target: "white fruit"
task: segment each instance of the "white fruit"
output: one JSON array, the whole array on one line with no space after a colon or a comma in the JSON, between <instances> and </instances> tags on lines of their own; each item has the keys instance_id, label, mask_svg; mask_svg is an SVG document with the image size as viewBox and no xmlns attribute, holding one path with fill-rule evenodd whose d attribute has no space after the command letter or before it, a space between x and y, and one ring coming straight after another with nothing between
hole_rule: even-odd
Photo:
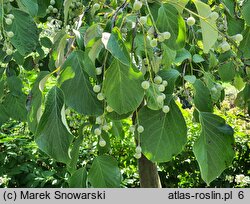
<instances>
[{"instance_id":1,"label":"white fruit","mask_svg":"<svg viewBox=\"0 0 250 204\"><path fill-rule=\"evenodd\" d=\"M99 85L95 85L93 88L93 90L95 93L99 93L101 89L101 86Z\"/></svg>"},{"instance_id":2,"label":"white fruit","mask_svg":"<svg viewBox=\"0 0 250 204\"><path fill-rule=\"evenodd\" d=\"M147 16L141 16L139 20L142 25L146 24L147 22Z\"/></svg>"},{"instance_id":3,"label":"white fruit","mask_svg":"<svg viewBox=\"0 0 250 204\"><path fill-rule=\"evenodd\" d=\"M166 32L162 33L162 34L165 40L167 40L171 37L171 33L169 32Z\"/></svg>"},{"instance_id":4,"label":"white fruit","mask_svg":"<svg viewBox=\"0 0 250 204\"><path fill-rule=\"evenodd\" d=\"M97 135L101 135L101 131L102 132L100 128L96 128L94 131L94 134Z\"/></svg>"},{"instance_id":5,"label":"white fruit","mask_svg":"<svg viewBox=\"0 0 250 204\"><path fill-rule=\"evenodd\" d=\"M138 145L135 150L136 153L139 154L142 152L142 148Z\"/></svg>"},{"instance_id":6,"label":"white fruit","mask_svg":"<svg viewBox=\"0 0 250 204\"><path fill-rule=\"evenodd\" d=\"M11 25L12 23L12 19L8 18L6 18L5 21L7 25Z\"/></svg>"},{"instance_id":7,"label":"white fruit","mask_svg":"<svg viewBox=\"0 0 250 204\"><path fill-rule=\"evenodd\" d=\"M137 159L140 159L142 155L140 154L142 153L137 153L133 156Z\"/></svg>"},{"instance_id":8,"label":"white fruit","mask_svg":"<svg viewBox=\"0 0 250 204\"><path fill-rule=\"evenodd\" d=\"M154 78L154 82L157 84L161 84L162 82L162 78L159 76L157 76Z\"/></svg>"},{"instance_id":9,"label":"white fruit","mask_svg":"<svg viewBox=\"0 0 250 204\"><path fill-rule=\"evenodd\" d=\"M165 40L164 35L161 33L160 33L157 38L159 42L164 42Z\"/></svg>"},{"instance_id":10,"label":"white fruit","mask_svg":"<svg viewBox=\"0 0 250 204\"><path fill-rule=\"evenodd\" d=\"M142 88L146 90L149 89L150 85L150 82L148 81L143 81L141 84Z\"/></svg>"},{"instance_id":11,"label":"white fruit","mask_svg":"<svg viewBox=\"0 0 250 204\"><path fill-rule=\"evenodd\" d=\"M51 0L50 3L52 5L56 4L55 3L55 0Z\"/></svg>"},{"instance_id":12,"label":"white fruit","mask_svg":"<svg viewBox=\"0 0 250 204\"><path fill-rule=\"evenodd\" d=\"M7 17L13 20L14 19L14 15L12 14L8 14Z\"/></svg>"},{"instance_id":13,"label":"white fruit","mask_svg":"<svg viewBox=\"0 0 250 204\"><path fill-rule=\"evenodd\" d=\"M163 102L164 100L164 96L162 95L157 96L157 99L156 99L159 104Z\"/></svg>"},{"instance_id":14,"label":"white fruit","mask_svg":"<svg viewBox=\"0 0 250 204\"><path fill-rule=\"evenodd\" d=\"M221 48L223 52L225 52L229 50L230 50L230 45L225 41L221 44Z\"/></svg>"},{"instance_id":15,"label":"white fruit","mask_svg":"<svg viewBox=\"0 0 250 204\"><path fill-rule=\"evenodd\" d=\"M164 92L165 90L165 86L162 84L158 86L158 90L161 92Z\"/></svg>"},{"instance_id":16,"label":"white fruit","mask_svg":"<svg viewBox=\"0 0 250 204\"><path fill-rule=\"evenodd\" d=\"M223 90L223 86L221 84L217 83L215 86L217 90L222 91Z\"/></svg>"},{"instance_id":17,"label":"white fruit","mask_svg":"<svg viewBox=\"0 0 250 204\"><path fill-rule=\"evenodd\" d=\"M168 82L165 80L163 80L162 83L166 88L168 86Z\"/></svg>"},{"instance_id":18,"label":"white fruit","mask_svg":"<svg viewBox=\"0 0 250 204\"><path fill-rule=\"evenodd\" d=\"M213 20L217 20L219 16L220 15L216 12L212 12L209 16L209 18L211 18Z\"/></svg>"},{"instance_id":19,"label":"white fruit","mask_svg":"<svg viewBox=\"0 0 250 204\"><path fill-rule=\"evenodd\" d=\"M154 27L150 27L148 31L147 32L150 37L153 37L155 32Z\"/></svg>"},{"instance_id":20,"label":"white fruit","mask_svg":"<svg viewBox=\"0 0 250 204\"><path fill-rule=\"evenodd\" d=\"M97 95L97 99L101 101L104 100L104 95L102 93L98 93Z\"/></svg>"},{"instance_id":21,"label":"white fruit","mask_svg":"<svg viewBox=\"0 0 250 204\"><path fill-rule=\"evenodd\" d=\"M157 45L157 39L153 38L155 39L150 40L150 46L152 47L156 47Z\"/></svg>"},{"instance_id":22,"label":"white fruit","mask_svg":"<svg viewBox=\"0 0 250 204\"><path fill-rule=\"evenodd\" d=\"M132 133L136 132L135 131L135 126L131 125L133 126L130 126L129 131Z\"/></svg>"},{"instance_id":23,"label":"white fruit","mask_svg":"<svg viewBox=\"0 0 250 204\"><path fill-rule=\"evenodd\" d=\"M106 141L101 137L99 141L99 145L102 147L106 146Z\"/></svg>"},{"instance_id":24,"label":"white fruit","mask_svg":"<svg viewBox=\"0 0 250 204\"><path fill-rule=\"evenodd\" d=\"M142 6L142 2L137 0L136 0L133 5L133 9L136 11L140 10Z\"/></svg>"},{"instance_id":25,"label":"white fruit","mask_svg":"<svg viewBox=\"0 0 250 204\"><path fill-rule=\"evenodd\" d=\"M102 126L102 129L105 131L109 131L110 130L110 126L106 124Z\"/></svg>"},{"instance_id":26,"label":"white fruit","mask_svg":"<svg viewBox=\"0 0 250 204\"><path fill-rule=\"evenodd\" d=\"M103 122L103 118L100 116L99 115L96 119L96 124L102 124Z\"/></svg>"},{"instance_id":27,"label":"white fruit","mask_svg":"<svg viewBox=\"0 0 250 204\"><path fill-rule=\"evenodd\" d=\"M236 34L234 37L237 42L241 42L243 40L243 36L240 34Z\"/></svg>"},{"instance_id":28,"label":"white fruit","mask_svg":"<svg viewBox=\"0 0 250 204\"><path fill-rule=\"evenodd\" d=\"M100 8L100 4L96 3L93 5L93 9L96 11L98 11Z\"/></svg>"},{"instance_id":29,"label":"white fruit","mask_svg":"<svg viewBox=\"0 0 250 204\"><path fill-rule=\"evenodd\" d=\"M7 49L6 52L7 55L12 55L13 54L13 50L11 49Z\"/></svg>"},{"instance_id":30,"label":"white fruit","mask_svg":"<svg viewBox=\"0 0 250 204\"><path fill-rule=\"evenodd\" d=\"M217 88L216 87L212 87L211 90L212 93L216 93L217 92Z\"/></svg>"},{"instance_id":31,"label":"white fruit","mask_svg":"<svg viewBox=\"0 0 250 204\"><path fill-rule=\"evenodd\" d=\"M142 133L144 131L144 127L140 125L137 127L137 129L138 133Z\"/></svg>"},{"instance_id":32,"label":"white fruit","mask_svg":"<svg viewBox=\"0 0 250 204\"><path fill-rule=\"evenodd\" d=\"M99 67L97 68L96 69L96 75L101 75L102 73L102 69L103 68Z\"/></svg>"},{"instance_id":33,"label":"white fruit","mask_svg":"<svg viewBox=\"0 0 250 204\"><path fill-rule=\"evenodd\" d=\"M51 5L49 5L48 8L50 11L54 11L53 10L54 7Z\"/></svg>"},{"instance_id":34,"label":"white fruit","mask_svg":"<svg viewBox=\"0 0 250 204\"><path fill-rule=\"evenodd\" d=\"M58 9L57 8L53 8L53 13L58 13Z\"/></svg>"},{"instance_id":35,"label":"white fruit","mask_svg":"<svg viewBox=\"0 0 250 204\"><path fill-rule=\"evenodd\" d=\"M195 20L192 16L187 19L187 23L189 26L193 26L195 24Z\"/></svg>"},{"instance_id":36,"label":"white fruit","mask_svg":"<svg viewBox=\"0 0 250 204\"><path fill-rule=\"evenodd\" d=\"M163 106L162 110L164 113L168 113L170 110L169 106L165 105L166 106Z\"/></svg>"},{"instance_id":37,"label":"white fruit","mask_svg":"<svg viewBox=\"0 0 250 204\"><path fill-rule=\"evenodd\" d=\"M113 113L113 109L109 106L106 107L107 112L111 113L112 111Z\"/></svg>"},{"instance_id":38,"label":"white fruit","mask_svg":"<svg viewBox=\"0 0 250 204\"><path fill-rule=\"evenodd\" d=\"M7 32L7 36L10 38L14 37L14 33L12 31L8 31L10 32Z\"/></svg>"}]
</instances>

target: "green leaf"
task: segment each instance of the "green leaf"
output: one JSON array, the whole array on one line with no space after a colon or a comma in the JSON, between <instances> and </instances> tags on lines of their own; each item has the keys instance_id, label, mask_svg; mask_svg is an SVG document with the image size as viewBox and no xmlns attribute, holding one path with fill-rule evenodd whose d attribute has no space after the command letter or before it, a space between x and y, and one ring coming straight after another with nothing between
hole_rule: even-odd
<instances>
[{"instance_id":1,"label":"green leaf","mask_svg":"<svg viewBox=\"0 0 250 204\"><path fill-rule=\"evenodd\" d=\"M37 0L18 0L18 2L19 8L20 8L26 12L28 12L32 17L33 15L33 17L37 15L38 11L38 5Z\"/></svg>"},{"instance_id":2,"label":"green leaf","mask_svg":"<svg viewBox=\"0 0 250 204\"><path fill-rule=\"evenodd\" d=\"M156 25L160 32L165 32L167 31L171 33L171 38L166 41L166 45L170 48L174 50L180 49L180 48L184 47L185 43L186 35L186 27L185 23L183 19L179 14L177 9L173 6L170 4L162 4L158 11L158 15L156 23Z\"/></svg>"},{"instance_id":3,"label":"green leaf","mask_svg":"<svg viewBox=\"0 0 250 204\"><path fill-rule=\"evenodd\" d=\"M161 93L158 89L158 85L156 84L151 83L149 89L146 90L146 97L147 107L151 109L152 110L160 110L158 109L162 108L162 104L161 104L157 102L157 97L162 94Z\"/></svg>"},{"instance_id":4,"label":"green leaf","mask_svg":"<svg viewBox=\"0 0 250 204\"><path fill-rule=\"evenodd\" d=\"M99 24L94 24L88 28L85 32L84 39L84 43L85 47L92 47L94 42L96 42L96 40L101 38L102 36L103 29L102 28Z\"/></svg>"},{"instance_id":5,"label":"green leaf","mask_svg":"<svg viewBox=\"0 0 250 204\"><path fill-rule=\"evenodd\" d=\"M196 81L196 77L193 75L185 75L184 78L185 80L192 84L194 84Z\"/></svg>"},{"instance_id":6,"label":"green leaf","mask_svg":"<svg viewBox=\"0 0 250 204\"><path fill-rule=\"evenodd\" d=\"M88 178L91 184L94 188L116 188L120 187L121 179L121 175L117 162L113 157L105 155L103 155L95 158L91 167L89 171Z\"/></svg>"},{"instance_id":7,"label":"green leaf","mask_svg":"<svg viewBox=\"0 0 250 204\"><path fill-rule=\"evenodd\" d=\"M101 136L104 141L105 139L106 145L103 147L102 147L99 145L100 137L98 139L98 144L97 146L99 155L102 155L107 153L110 152L111 149L110 140L109 136L107 132L102 131L102 132Z\"/></svg>"},{"instance_id":8,"label":"green leaf","mask_svg":"<svg viewBox=\"0 0 250 204\"><path fill-rule=\"evenodd\" d=\"M229 15L227 15L227 24L228 28L227 31L230 36L231 36L241 33L244 29L244 20L242 19L234 18Z\"/></svg>"},{"instance_id":9,"label":"green leaf","mask_svg":"<svg viewBox=\"0 0 250 204\"><path fill-rule=\"evenodd\" d=\"M242 53L245 59L246 58L250 58L250 51L249 47L250 41L250 26L246 26L248 27L243 31L242 36L243 34L243 39L240 44L239 48L240 50L240 54Z\"/></svg>"},{"instance_id":10,"label":"green leaf","mask_svg":"<svg viewBox=\"0 0 250 204\"><path fill-rule=\"evenodd\" d=\"M74 172L74 174L70 177L69 182L69 187L72 188L86 188L87 178L87 173L86 168L81 168Z\"/></svg>"},{"instance_id":11,"label":"green leaf","mask_svg":"<svg viewBox=\"0 0 250 204\"><path fill-rule=\"evenodd\" d=\"M0 117L0 126L4 123L9 119L9 117L6 110L5 106L0 103L0 114L1 112Z\"/></svg>"},{"instance_id":12,"label":"green leaf","mask_svg":"<svg viewBox=\"0 0 250 204\"><path fill-rule=\"evenodd\" d=\"M234 16L235 10L235 5L234 7L235 1L233 0L222 0L223 4L224 4L226 9L231 16Z\"/></svg>"},{"instance_id":13,"label":"green leaf","mask_svg":"<svg viewBox=\"0 0 250 204\"><path fill-rule=\"evenodd\" d=\"M174 7L175 5L175 8L180 12L178 13L182 13L186 5L189 1L190 0L179 0L178 3L179 4L176 4L176 0L169 0L169 3L173 5Z\"/></svg>"},{"instance_id":14,"label":"green leaf","mask_svg":"<svg viewBox=\"0 0 250 204\"><path fill-rule=\"evenodd\" d=\"M13 22L11 25L7 26L8 31L12 31L14 33L14 37L10 38L11 43L12 43L21 55L25 56L34 51L37 46L39 41L38 40L39 35L38 30L35 23L29 14L17 9L12 9L12 11L11 11L15 18L14 17Z\"/></svg>"},{"instance_id":15,"label":"green leaf","mask_svg":"<svg viewBox=\"0 0 250 204\"><path fill-rule=\"evenodd\" d=\"M211 113L200 112L200 119L202 130L199 139L194 143L193 150L200 167L203 180L208 184L219 176L231 163L234 157L234 152L233 147L234 143L233 130L230 126L225 123L225 120L218 116Z\"/></svg>"},{"instance_id":16,"label":"green leaf","mask_svg":"<svg viewBox=\"0 0 250 204\"><path fill-rule=\"evenodd\" d=\"M187 140L187 129L185 121L181 112L175 102L172 99L169 105L170 109L169 113L165 114L162 110L156 111L151 110L146 107L142 108L139 112L139 119L140 125L144 126L144 131L142 132L140 137L141 139L141 145L143 154L150 160L156 162L166 162L171 160L173 156L181 152Z\"/></svg>"},{"instance_id":17,"label":"green leaf","mask_svg":"<svg viewBox=\"0 0 250 204\"><path fill-rule=\"evenodd\" d=\"M193 54L192 60L193 58L193 62L198 63L204 62L205 61L203 57L201 55L195 54L194 56Z\"/></svg>"},{"instance_id":18,"label":"green leaf","mask_svg":"<svg viewBox=\"0 0 250 204\"><path fill-rule=\"evenodd\" d=\"M25 70L30 71L35 67L35 63L33 58L34 57L30 56L28 57L24 60L23 67Z\"/></svg>"},{"instance_id":19,"label":"green leaf","mask_svg":"<svg viewBox=\"0 0 250 204\"><path fill-rule=\"evenodd\" d=\"M219 75L222 80L222 81L227 82L229 82L233 80L235 76L236 72L234 63L231 61L229 62L228 62L219 67L218 70Z\"/></svg>"},{"instance_id":20,"label":"green leaf","mask_svg":"<svg viewBox=\"0 0 250 204\"><path fill-rule=\"evenodd\" d=\"M19 96L23 94L22 91L23 86L22 81L19 77L15 76L10 76L12 77L8 77L7 80L8 87L12 95Z\"/></svg>"},{"instance_id":21,"label":"green leaf","mask_svg":"<svg viewBox=\"0 0 250 204\"><path fill-rule=\"evenodd\" d=\"M69 10L70 6L73 1L74 0L65 0L63 4L64 8L64 23L65 27L67 25Z\"/></svg>"},{"instance_id":22,"label":"green leaf","mask_svg":"<svg viewBox=\"0 0 250 204\"><path fill-rule=\"evenodd\" d=\"M26 95L23 94L19 95L14 95L10 93L6 96L3 106L5 107L5 110L9 117L13 119L21 121L25 121L27 120L27 116L26 103Z\"/></svg>"},{"instance_id":23,"label":"green leaf","mask_svg":"<svg viewBox=\"0 0 250 204\"><path fill-rule=\"evenodd\" d=\"M43 85L41 86L41 85L45 79L45 82L49 75L49 72L40 72L32 88L30 95L30 97L32 98L28 99L26 106L28 106L28 122L30 130L34 133L35 133L37 126L42 114L41 109L42 101L43 97L41 88L43 89Z\"/></svg>"},{"instance_id":24,"label":"green leaf","mask_svg":"<svg viewBox=\"0 0 250 204\"><path fill-rule=\"evenodd\" d=\"M79 133L78 133L79 135L75 141L73 142L70 154L71 154L71 160L68 166L67 165L67 169L70 173L75 172L75 171L77 167L77 163L79 158L80 150L79 152L80 147L82 144L83 140L83 136L82 131L84 126L81 127L83 128L79 128Z\"/></svg>"},{"instance_id":25,"label":"green leaf","mask_svg":"<svg viewBox=\"0 0 250 204\"><path fill-rule=\"evenodd\" d=\"M245 20L247 25L250 26L250 12L249 14L250 6L250 0L246 0L246 2L245 0L242 6L242 15L244 19Z\"/></svg>"},{"instance_id":26,"label":"green leaf","mask_svg":"<svg viewBox=\"0 0 250 204\"><path fill-rule=\"evenodd\" d=\"M105 33L102 35L104 36L102 39L103 43L108 51L118 60L125 65L129 66L130 64L130 57L126 47L125 46L123 42L121 34L118 28L114 27L116 28L113 28L112 32L108 40L107 44L106 44L105 39L106 41Z\"/></svg>"},{"instance_id":27,"label":"green leaf","mask_svg":"<svg viewBox=\"0 0 250 204\"><path fill-rule=\"evenodd\" d=\"M116 138L124 139L125 133L123 129L123 125L121 121L112 121L112 125L113 123L111 131L113 136L118 137Z\"/></svg>"},{"instance_id":28,"label":"green leaf","mask_svg":"<svg viewBox=\"0 0 250 204\"><path fill-rule=\"evenodd\" d=\"M52 48L53 44L49 38L47 37L42 37L41 39L40 37L41 45L47 48Z\"/></svg>"},{"instance_id":29,"label":"green leaf","mask_svg":"<svg viewBox=\"0 0 250 204\"><path fill-rule=\"evenodd\" d=\"M162 48L163 52L162 57L162 64L165 70L166 69L170 69L172 64L175 60L176 56L176 51L171 49L167 46L164 44L162 44Z\"/></svg>"},{"instance_id":30,"label":"green leaf","mask_svg":"<svg viewBox=\"0 0 250 204\"><path fill-rule=\"evenodd\" d=\"M178 49L177 54L175 59L175 63L181 63L185 60L191 60L192 58L192 56L190 52L184 48L179 50Z\"/></svg>"},{"instance_id":31,"label":"green leaf","mask_svg":"<svg viewBox=\"0 0 250 204\"><path fill-rule=\"evenodd\" d=\"M61 89L54 86L48 93L47 98L45 105L45 109L43 114L38 125L37 130L35 136L35 140L39 148L47 154L56 160L60 162L66 163L66 164L70 162L69 151L69 147L73 139L73 137L68 128L66 122L65 118L64 103L64 95Z\"/></svg>"},{"instance_id":32,"label":"green leaf","mask_svg":"<svg viewBox=\"0 0 250 204\"><path fill-rule=\"evenodd\" d=\"M137 72L131 67L126 65L115 59L114 59L112 63L108 69L105 73L104 89L104 94L110 107L111 107L119 114L124 114L135 110L141 103L143 98L144 92L141 86L142 80L143 82L143 77L141 72Z\"/></svg>"},{"instance_id":33,"label":"green leaf","mask_svg":"<svg viewBox=\"0 0 250 204\"><path fill-rule=\"evenodd\" d=\"M203 44L203 49L204 53L208 53L209 51L213 46L217 40L218 36L218 31L216 25L216 20L211 18L208 18L209 16L212 12L210 7L206 4L201 1L197 0L193 0L194 3L197 9L198 13L202 18L200 18L201 28L202 32ZM205 21L204 19L205 17Z\"/></svg>"},{"instance_id":34,"label":"green leaf","mask_svg":"<svg viewBox=\"0 0 250 204\"><path fill-rule=\"evenodd\" d=\"M42 18L46 16L47 15L46 10L50 4L50 0L42 0L44 1L39 0L37 1L38 5L38 11L37 16L42 17Z\"/></svg>"},{"instance_id":35,"label":"green leaf","mask_svg":"<svg viewBox=\"0 0 250 204\"><path fill-rule=\"evenodd\" d=\"M213 107L211 98L209 89L207 88L203 82L199 79L197 79L193 85L195 89L194 99L194 103L196 107L199 111L207 112L211 112L213 111Z\"/></svg>"},{"instance_id":36,"label":"green leaf","mask_svg":"<svg viewBox=\"0 0 250 204\"><path fill-rule=\"evenodd\" d=\"M166 94L172 94L174 90L175 86L175 83L178 78L180 75L179 71L178 71L174 69L171 69L167 70L162 70L157 74L162 77L162 79L167 81L168 82L168 86L166 88L164 92Z\"/></svg>"},{"instance_id":37,"label":"green leaf","mask_svg":"<svg viewBox=\"0 0 250 204\"><path fill-rule=\"evenodd\" d=\"M75 110L79 113L89 115L101 115L103 111L103 106L102 102L98 101L96 95L92 89L93 89L89 79L88 73L93 75L94 65L88 66L87 65L91 64L90 59L86 64L86 60L84 59L84 55L83 51L76 51L71 53L64 64L62 68L62 72L58 81L59 84L65 95L66 104Z\"/></svg>"}]
</instances>

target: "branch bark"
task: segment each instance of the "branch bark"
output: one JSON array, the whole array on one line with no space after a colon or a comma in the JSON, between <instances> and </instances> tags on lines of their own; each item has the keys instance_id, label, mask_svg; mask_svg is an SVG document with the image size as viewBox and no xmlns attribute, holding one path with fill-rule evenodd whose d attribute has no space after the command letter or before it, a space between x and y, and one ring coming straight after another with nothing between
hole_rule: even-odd
<instances>
[{"instance_id":1,"label":"branch bark","mask_svg":"<svg viewBox=\"0 0 250 204\"><path fill-rule=\"evenodd\" d=\"M142 154L142 157L138 160L139 174L140 180L140 184L141 188L161 188L161 184L159 175L158 173L156 164L150 161Z\"/></svg>"}]
</instances>

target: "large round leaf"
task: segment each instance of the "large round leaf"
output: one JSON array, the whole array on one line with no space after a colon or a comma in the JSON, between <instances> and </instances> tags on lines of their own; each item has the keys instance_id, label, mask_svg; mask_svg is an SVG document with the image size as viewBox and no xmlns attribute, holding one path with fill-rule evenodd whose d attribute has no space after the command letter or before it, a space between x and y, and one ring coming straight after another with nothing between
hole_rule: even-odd
<instances>
[{"instance_id":1,"label":"large round leaf","mask_svg":"<svg viewBox=\"0 0 250 204\"><path fill-rule=\"evenodd\" d=\"M144 132L142 132L140 137L141 139L141 144L142 150L145 155L149 160L157 162L166 162L172 159L173 156L181 152L187 140L187 129L185 121L178 107L172 99L169 105L170 109L170 112L166 114L161 110L157 111L150 110L150 109L145 107L139 111L139 119L140 125L144 126Z\"/></svg>"},{"instance_id":2,"label":"large round leaf","mask_svg":"<svg viewBox=\"0 0 250 204\"><path fill-rule=\"evenodd\" d=\"M64 95L61 89L57 88L58 87L53 87L48 93L46 102L45 106L45 110L42 116L38 125L37 130L35 137L35 140L39 148L47 154L58 161L66 163L69 163L70 159L69 154L69 147L73 138L67 127L64 110Z\"/></svg>"},{"instance_id":3,"label":"large round leaf","mask_svg":"<svg viewBox=\"0 0 250 204\"><path fill-rule=\"evenodd\" d=\"M34 51L37 46L39 42L38 39L39 35L38 30L35 23L32 18L29 14L17 9L12 9L12 13L15 17L12 24L11 25L7 27L7 29L13 31L14 35L14 37L10 38L11 43L13 44L18 51L18 52L24 56L26 56L33 51Z\"/></svg>"},{"instance_id":4,"label":"large round leaf","mask_svg":"<svg viewBox=\"0 0 250 204\"><path fill-rule=\"evenodd\" d=\"M199 139L194 143L193 150L200 167L203 180L208 184L221 174L231 163L234 157L234 149L233 151L234 140L233 136L234 132L230 126L225 123L225 120L218 116L211 113L205 112L200 112L199 117L200 115L200 119L202 130Z\"/></svg>"},{"instance_id":5,"label":"large round leaf","mask_svg":"<svg viewBox=\"0 0 250 204\"><path fill-rule=\"evenodd\" d=\"M131 67L126 65L115 59L114 59L111 65L108 69L105 74L104 89L104 93L107 100L108 105L112 107L118 114L124 114L135 110L141 103L143 98L144 92L141 86L141 82L143 81L143 77L141 72L137 72Z\"/></svg>"},{"instance_id":6,"label":"large round leaf","mask_svg":"<svg viewBox=\"0 0 250 204\"><path fill-rule=\"evenodd\" d=\"M105 155L103 155L95 158L89 172L88 178L93 187L98 188L111 188L120 187L121 177L120 171L118 167L117 162L113 157Z\"/></svg>"},{"instance_id":7,"label":"large round leaf","mask_svg":"<svg viewBox=\"0 0 250 204\"><path fill-rule=\"evenodd\" d=\"M62 70L59 80L60 87L63 91L65 95L66 104L78 112L78 113L90 115L101 115L103 111L103 105L98 99L97 101L96 93L94 93L93 88L88 77L92 75L91 63L89 59L88 64L84 57L84 52L80 51L75 51L70 55L64 64Z\"/></svg>"}]
</instances>

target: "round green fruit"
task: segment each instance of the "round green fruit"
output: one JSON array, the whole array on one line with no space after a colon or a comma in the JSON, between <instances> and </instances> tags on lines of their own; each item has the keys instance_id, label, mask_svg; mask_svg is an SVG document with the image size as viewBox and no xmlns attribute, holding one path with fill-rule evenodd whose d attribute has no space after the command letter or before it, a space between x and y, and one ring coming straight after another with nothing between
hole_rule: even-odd
<instances>
[{"instance_id":1,"label":"round green fruit","mask_svg":"<svg viewBox=\"0 0 250 204\"><path fill-rule=\"evenodd\" d=\"M154 79L154 83L159 84L163 83L162 82L162 77L158 76L157 75Z\"/></svg>"},{"instance_id":2,"label":"round green fruit","mask_svg":"<svg viewBox=\"0 0 250 204\"><path fill-rule=\"evenodd\" d=\"M101 89L101 86L99 85L95 85L93 88L93 90L95 93L99 93Z\"/></svg>"},{"instance_id":3,"label":"round green fruit","mask_svg":"<svg viewBox=\"0 0 250 204\"><path fill-rule=\"evenodd\" d=\"M225 52L229 50L230 50L230 46L226 41L222 43L221 46L222 51Z\"/></svg>"},{"instance_id":4,"label":"round green fruit","mask_svg":"<svg viewBox=\"0 0 250 204\"><path fill-rule=\"evenodd\" d=\"M100 128L96 128L94 131L94 134L97 135L101 135L101 131L102 132Z\"/></svg>"},{"instance_id":5,"label":"round green fruit","mask_svg":"<svg viewBox=\"0 0 250 204\"><path fill-rule=\"evenodd\" d=\"M164 113L168 113L170 110L169 106L165 105L166 106L163 106L162 110Z\"/></svg>"},{"instance_id":6,"label":"round green fruit","mask_svg":"<svg viewBox=\"0 0 250 204\"><path fill-rule=\"evenodd\" d=\"M102 138L100 138L99 143L100 146L102 147L106 146L106 141Z\"/></svg>"},{"instance_id":7,"label":"round green fruit","mask_svg":"<svg viewBox=\"0 0 250 204\"><path fill-rule=\"evenodd\" d=\"M150 46L152 47L156 47L157 45L157 38L156 40L155 38L150 41Z\"/></svg>"},{"instance_id":8,"label":"round green fruit","mask_svg":"<svg viewBox=\"0 0 250 204\"><path fill-rule=\"evenodd\" d=\"M147 22L147 16L141 16L139 20L142 25L146 24Z\"/></svg>"},{"instance_id":9,"label":"round green fruit","mask_svg":"<svg viewBox=\"0 0 250 204\"><path fill-rule=\"evenodd\" d=\"M142 6L142 2L137 0L136 0L133 5L133 9L136 11L139 11L140 10Z\"/></svg>"},{"instance_id":10,"label":"round green fruit","mask_svg":"<svg viewBox=\"0 0 250 204\"><path fill-rule=\"evenodd\" d=\"M13 19L7 18L6 17L5 22L7 25L11 25L13 23L12 20Z\"/></svg>"},{"instance_id":11,"label":"round green fruit","mask_svg":"<svg viewBox=\"0 0 250 204\"><path fill-rule=\"evenodd\" d=\"M93 5L93 9L96 11L98 11L100 8L100 4L96 3Z\"/></svg>"},{"instance_id":12,"label":"round green fruit","mask_svg":"<svg viewBox=\"0 0 250 204\"><path fill-rule=\"evenodd\" d=\"M242 34L236 34L234 37L237 42L241 42L243 39L243 38Z\"/></svg>"},{"instance_id":13,"label":"round green fruit","mask_svg":"<svg viewBox=\"0 0 250 204\"><path fill-rule=\"evenodd\" d=\"M149 89L150 85L150 82L148 81L143 81L141 84L142 88L146 90Z\"/></svg>"},{"instance_id":14,"label":"round green fruit","mask_svg":"<svg viewBox=\"0 0 250 204\"><path fill-rule=\"evenodd\" d=\"M166 32L162 33L162 34L165 40L167 40L171 37L171 33L169 32Z\"/></svg>"},{"instance_id":15,"label":"round green fruit","mask_svg":"<svg viewBox=\"0 0 250 204\"><path fill-rule=\"evenodd\" d=\"M187 18L187 22L186 20L187 24L187 25L192 26L195 24L195 20L194 17L190 16L192 17Z\"/></svg>"},{"instance_id":16,"label":"round green fruit","mask_svg":"<svg viewBox=\"0 0 250 204\"><path fill-rule=\"evenodd\" d=\"M144 131L144 127L140 125L139 125L137 129L138 133L142 133Z\"/></svg>"}]
</instances>

